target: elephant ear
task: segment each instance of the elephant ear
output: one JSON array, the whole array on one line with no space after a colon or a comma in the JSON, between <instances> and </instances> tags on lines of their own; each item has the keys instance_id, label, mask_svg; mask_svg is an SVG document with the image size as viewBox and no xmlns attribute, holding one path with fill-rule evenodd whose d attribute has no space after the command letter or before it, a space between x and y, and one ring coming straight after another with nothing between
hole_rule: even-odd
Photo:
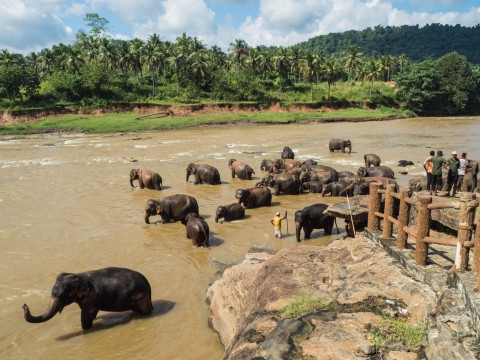
<instances>
[{"instance_id":1,"label":"elephant ear","mask_svg":"<svg viewBox=\"0 0 480 360\"><path fill-rule=\"evenodd\" d=\"M90 287L87 281L84 280L80 278L76 278L73 283L74 288L76 295L78 298L82 298L84 296L90 291Z\"/></svg>"}]
</instances>

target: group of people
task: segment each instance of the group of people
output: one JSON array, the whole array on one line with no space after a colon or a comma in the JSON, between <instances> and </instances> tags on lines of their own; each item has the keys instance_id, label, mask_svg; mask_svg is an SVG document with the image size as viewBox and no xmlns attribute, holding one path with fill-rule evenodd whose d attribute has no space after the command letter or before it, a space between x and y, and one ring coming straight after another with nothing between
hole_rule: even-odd
<instances>
[{"instance_id":1,"label":"group of people","mask_svg":"<svg viewBox=\"0 0 480 360\"><path fill-rule=\"evenodd\" d=\"M459 159L456 151L452 151L452 156L447 161L443 156L443 151L438 150L435 157L435 153L432 149L428 158L424 162L424 167L427 173L427 191L429 191L431 195L438 195L438 191L442 189L443 185L442 176L442 169L448 169L447 184L447 192L446 196L455 196L457 190L461 187L465 173L466 168L468 164L467 157L467 153L463 153Z\"/></svg>"}]
</instances>

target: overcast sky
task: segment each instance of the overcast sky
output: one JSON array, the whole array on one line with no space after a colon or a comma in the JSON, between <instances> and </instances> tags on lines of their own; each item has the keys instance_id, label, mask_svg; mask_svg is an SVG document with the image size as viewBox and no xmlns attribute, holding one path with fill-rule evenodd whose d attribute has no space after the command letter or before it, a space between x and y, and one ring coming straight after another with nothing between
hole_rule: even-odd
<instances>
[{"instance_id":1,"label":"overcast sky","mask_svg":"<svg viewBox=\"0 0 480 360\"><path fill-rule=\"evenodd\" d=\"M60 43L71 44L79 30L87 30L83 19L85 14L95 12L109 21L108 31L112 38L125 39L139 38L146 39L155 32L163 40L173 41L184 32L189 36L197 36L208 46L217 45L226 51L230 43L237 39L244 39L249 46L264 45L291 45L319 35L350 30L359 30L376 26L424 25L434 23L469 26L480 24L480 0L254 0L0 0L0 48L24 54Z\"/></svg>"}]
</instances>

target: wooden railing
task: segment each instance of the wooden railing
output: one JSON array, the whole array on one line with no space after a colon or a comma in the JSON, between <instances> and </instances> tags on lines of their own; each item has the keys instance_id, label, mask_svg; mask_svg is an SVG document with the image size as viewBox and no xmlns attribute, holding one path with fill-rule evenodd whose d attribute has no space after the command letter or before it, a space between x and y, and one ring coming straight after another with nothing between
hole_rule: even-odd
<instances>
[{"instance_id":1,"label":"wooden railing","mask_svg":"<svg viewBox=\"0 0 480 360\"><path fill-rule=\"evenodd\" d=\"M471 269L479 275L478 289L480 292L480 228L475 233L475 238L473 238L475 209L479 207L479 203L474 193L462 193L459 201L448 201L436 203L432 203L432 197L428 195L419 195L417 200L412 199L410 190L401 188L397 194L394 185L387 185L385 189L381 189L382 183L371 183L369 204L368 229L373 232L380 232L381 219L383 221L382 238L393 238L393 224L397 227L396 247L400 249L406 248L408 236L415 239L415 264L422 266L427 265L429 244L438 244L456 247L455 263L452 270L467 270L469 261L470 249L474 247L473 265ZM458 209L458 237L447 235L441 238L430 236L431 218L431 211L437 209ZM418 210L413 224L410 224L410 214L412 205ZM382 196L384 196L384 211L380 213ZM394 211L396 203L398 207L398 216L394 218ZM480 211L477 211L477 224L480 223Z\"/></svg>"}]
</instances>

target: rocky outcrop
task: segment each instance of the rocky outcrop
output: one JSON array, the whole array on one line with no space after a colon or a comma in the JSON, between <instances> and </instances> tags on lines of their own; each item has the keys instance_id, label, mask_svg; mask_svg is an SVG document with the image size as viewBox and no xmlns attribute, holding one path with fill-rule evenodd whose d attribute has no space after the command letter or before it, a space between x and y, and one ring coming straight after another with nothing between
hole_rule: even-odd
<instances>
[{"instance_id":1,"label":"rocky outcrop","mask_svg":"<svg viewBox=\"0 0 480 360\"><path fill-rule=\"evenodd\" d=\"M355 359L372 357L381 352L388 359L415 359L416 355L408 345L398 341L384 344L381 349L376 347L375 339L371 339L371 329L380 325L384 314L403 317L411 324L428 324L430 330L436 326L431 316L437 313L437 295L428 287L414 280L389 256L380 248L362 236L352 239L335 241L327 247L300 246L282 249L275 255L263 253L249 253L241 264L228 268L220 279L209 288L207 296L210 306L209 324L218 332L226 351L223 359ZM281 318L279 311L294 298L307 293L313 298L330 304L324 309L301 315L294 318ZM445 348L445 357L452 354ZM468 350L464 358L469 358Z\"/></svg>"}]
</instances>

